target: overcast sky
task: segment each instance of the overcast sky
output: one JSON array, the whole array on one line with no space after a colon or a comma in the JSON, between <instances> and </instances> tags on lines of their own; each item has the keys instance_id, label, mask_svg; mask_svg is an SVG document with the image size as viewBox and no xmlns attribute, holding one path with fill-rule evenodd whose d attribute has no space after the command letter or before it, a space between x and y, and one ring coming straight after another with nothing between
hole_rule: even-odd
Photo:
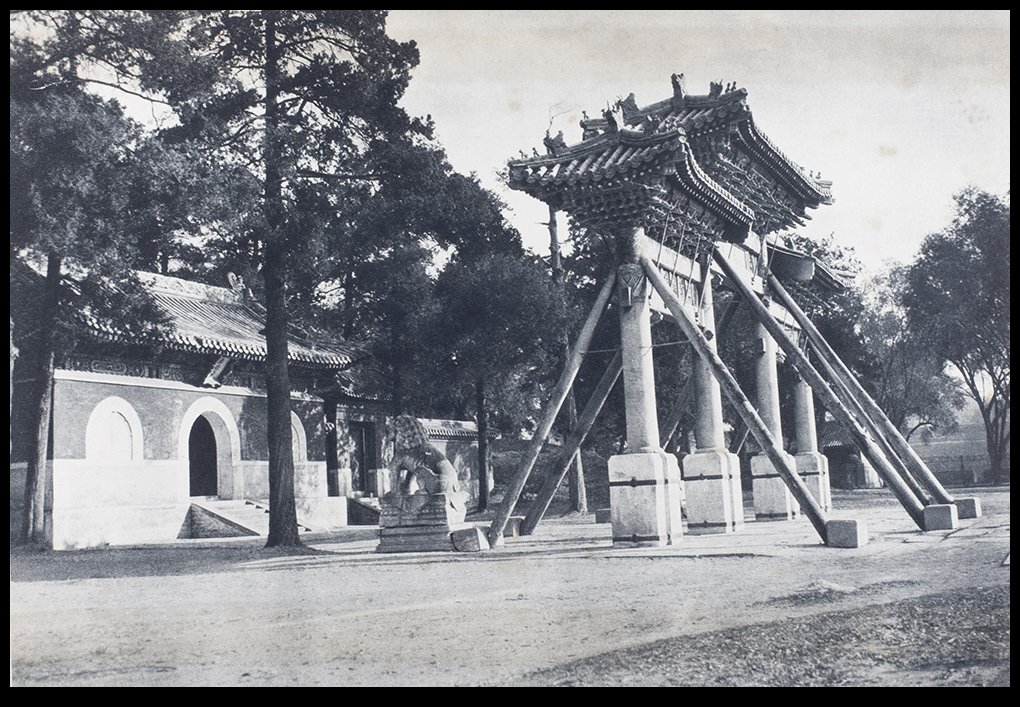
<instances>
[{"instance_id":1,"label":"overcast sky","mask_svg":"<svg viewBox=\"0 0 1020 707\"><path fill-rule=\"evenodd\" d=\"M476 173L512 207L511 219L536 253L547 251L546 208L532 197L504 190L494 175L519 151L539 147L549 121L571 143L580 140L580 110L595 115L610 102L634 92L640 106L671 96L670 73L685 72L690 93L707 93L710 80L734 81L745 89L757 124L793 160L833 181L836 204L813 211L805 233L821 238L832 231L873 269L889 259L910 260L925 234L941 229L952 216L952 195L969 183L999 193L1009 190L1009 11L420 11L392 10L387 27L392 37L417 41L422 57L403 103L412 114L431 114L455 169Z\"/></svg>"}]
</instances>

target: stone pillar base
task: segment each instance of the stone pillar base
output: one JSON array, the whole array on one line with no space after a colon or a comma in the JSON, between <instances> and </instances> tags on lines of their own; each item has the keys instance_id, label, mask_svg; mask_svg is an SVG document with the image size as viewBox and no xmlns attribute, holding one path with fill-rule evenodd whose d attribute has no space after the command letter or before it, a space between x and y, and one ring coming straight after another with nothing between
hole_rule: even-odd
<instances>
[{"instance_id":1,"label":"stone pillar base","mask_svg":"<svg viewBox=\"0 0 1020 707\"><path fill-rule=\"evenodd\" d=\"M796 470L821 508L823 512L828 513L832 509L830 483L828 469L828 461L825 456L817 452L798 453L794 457Z\"/></svg>"},{"instance_id":2,"label":"stone pillar base","mask_svg":"<svg viewBox=\"0 0 1020 707\"><path fill-rule=\"evenodd\" d=\"M961 498L957 497L955 501L959 519L972 519L981 517L982 514L980 500L976 497L965 497Z\"/></svg>"},{"instance_id":3,"label":"stone pillar base","mask_svg":"<svg viewBox=\"0 0 1020 707\"><path fill-rule=\"evenodd\" d=\"M958 516L957 507L952 504L933 504L925 507L923 514L924 527L925 531L942 530L955 530L958 526Z\"/></svg>"},{"instance_id":4,"label":"stone pillar base","mask_svg":"<svg viewBox=\"0 0 1020 707\"><path fill-rule=\"evenodd\" d=\"M668 544L672 545L677 544L682 540L683 528L682 506L686 489L682 480L679 463L675 455L663 452L660 453L665 457L666 467L665 475L666 489Z\"/></svg>"},{"instance_id":5,"label":"stone pillar base","mask_svg":"<svg viewBox=\"0 0 1020 707\"><path fill-rule=\"evenodd\" d=\"M828 520L826 524L827 546L839 548L856 548L863 547L868 541L868 534L865 522L856 519L848 520Z\"/></svg>"},{"instance_id":6,"label":"stone pillar base","mask_svg":"<svg viewBox=\"0 0 1020 707\"><path fill-rule=\"evenodd\" d=\"M739 489L739 458L723 449L704 449L685 456L683 460L684 482L686 496L687 532L691 534L713 534L734 532L743 521L742 499L735 505L733 495L733 474L735 469L737 476L737 485Z\"/></svg>"},{"instance_id":7,"label":"stone pillar base","mask_svg":"<svg viewBox=\"0 0 1020 707\"><path fill-rule=\"evenodd\" d=\"M680 540L679 483L670 483L672 475L679 481L679 468L674 458L663 451L617 455L610 458L608 464L613 534L614 545L637 546L663 546ZM671 485L676 487L675 491L668 489Z\"/></svg>"},{"instance_id":8,"label":"stone pillar base","mask_svg":"<svg viewBox=\"0 0 1020 707\"><path fill-rule=\"evenodd\" d=\"M785 483L776 470L767 455L759 454L751 458L751 468L753 480L753 495L756 520L794 520L800 516L800 507L787 488ZM791 467L795 469L795 463L792 456L784 452Z\"/></svg>"}]
</instances>

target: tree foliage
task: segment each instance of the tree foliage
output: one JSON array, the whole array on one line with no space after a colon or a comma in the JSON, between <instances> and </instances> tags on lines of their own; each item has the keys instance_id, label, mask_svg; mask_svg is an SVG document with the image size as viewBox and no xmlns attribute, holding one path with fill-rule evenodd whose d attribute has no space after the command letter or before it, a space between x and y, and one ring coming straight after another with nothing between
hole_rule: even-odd
<instances>
[{"instance_id":1,"label":"tree foliage","mask_svg":"<svg viewBox=\"0 0 1020 707\"><path fill-rule=\"evenodd\" d=\"M943 433L954 431L958 425L957 414L964 404L963 391L958 379L947 373L945 360L934 351L925 340L911 332L901 300L907 271L905 266L894 266L871 280L865 290L865 307L858 326L864 348L872 360L874 397L879 406L907 439L919 428L924 427Z\"/></svg>"},{"instance_id":2,"label":"tree foliage","mask_svg":"<svg viewBox=\"0 0 1020 707\"><path fill-rule=\"evenodd\" d=\"M1010 207L1008 194L1003 196L969 188L955 196L956 214L947 228L926 238L916 259L907 272L903 298L912 333L958 371L970 396L978 405L984 422L992 476L996 482L1000 479L1004 459L1009 449L1010 373Z\"/></svg>"}]
</instances>

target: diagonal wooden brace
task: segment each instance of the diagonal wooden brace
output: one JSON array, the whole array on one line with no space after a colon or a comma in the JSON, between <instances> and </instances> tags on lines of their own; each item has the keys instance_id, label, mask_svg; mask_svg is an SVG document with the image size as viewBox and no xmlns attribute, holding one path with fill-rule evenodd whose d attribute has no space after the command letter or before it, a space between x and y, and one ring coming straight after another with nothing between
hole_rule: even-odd
<instances>
[{"instance_id":1,"label":"diagonal wooden brace","mask_svg":"<svg viewBox=\"0 0 1020 707\"><path fill-rule=\"evenodd\" d=\"M567 473L574 457L579 451L622 371L622 353L617 352L607 367L580 416L577 425L565 441L555 469L547 475L536 498L530 507L521 525L520 531L522 535L530 535L547 511L552 499Z\"/></svg>"},{"instance_id":2,"label":"diagonal wooden brace","mask_svg":"<svg viewBox=\"0 0 1020 707\"><path fill-rule=\"evenodd\" d=\"M835 352L803 311L774 276L769 274L769 285L780 301L793 315L807 335L815 351L834 371L885 434L891 444L925 487L939 503L955 503L954 499L941 484L917 453L902 436L899 431L859 382L839 356Z\"/></svg>"},{"instance_id":3,"label":"diagonal wooden brace","mask_svg":"<svg viewBox=\"0 0 1020 707\"><path fill-rule=\"evenodd\" d=\"M828 536L825 515L790 463L779 442L774 438L754 408L725 364L712 348L695 322L693 314L688 312L684 304L673 294L655 265L648 257L642 257L641 262L647 277L679 324L697 352L707 364L718 382L723 393L727 396L798 502L823 542L827 542ZM741 293L747 299L747 293Z\"/></svg>"},{"instance_id":4,"label":"diagonal wooden brace","mask_svg":"<svg viewBox=\"0 0 1020 707\"><path fill-rule=\"evenodd\" d=\"M818 397L826 408L851 435L858 446L895 495L919 528L925 529L924 506L861 425L853 416L807 359L806 355L790 338L782 327L729 263L717 250L713 258L734 287L741 293L756 316L787 356L789 361Z\"/></svg>"},{"instance_id":5,"label":"diagonal wooden brace","mask_svg":"<svg viewBox=\"0 0 1020 707\"><path fill-rule=\"evenodd\" d=\"M491 548L501 544L507 523L533 469L543 445L550 433L560 410L564 403L590 344L597 324L611 296L616 280L616 274L614 270L607 276L568 356L564 369L545 409L543 417L525 453L519 462L513 478L489 528L488 537Z\"/></svg>"}]
</instances>

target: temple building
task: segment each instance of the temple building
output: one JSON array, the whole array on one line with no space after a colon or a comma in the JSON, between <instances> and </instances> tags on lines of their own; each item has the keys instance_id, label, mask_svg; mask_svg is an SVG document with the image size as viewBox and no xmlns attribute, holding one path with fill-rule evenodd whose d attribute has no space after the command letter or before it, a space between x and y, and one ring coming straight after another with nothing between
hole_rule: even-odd
<instances>
[{"instance_id":1,"label":"temple building","mask_svg":"<svg viewBox=\"0 0 1020 707\"><path fill-rule=\"evenodd\" d=\"M113 323L78 314L87 342L57 362L54 376L46 515L47 535L55 549L166 541L176 538L266 534L268 527L268 474L267 417L263 366L266 354L263 314L237 280L222 288L148 272L138 275L169 323L159 341L141 340ZM396 483L386 465L392 456L386 403L358 347L293 330L289 344L296 507L299 525L306 531L331 530L351 523L375 523L378 516L376 498ZM21 524L27 454L32 431L26 428L29 351L23 350L13 370L11 446L11 537ZM464 488L477 498L477 449L474 423L428 420L425 429L455 463ZM23 271L11 287L30 297L33 278ZM15 331L30 323L13 321Z\"/></svg>"}]
</instances>

